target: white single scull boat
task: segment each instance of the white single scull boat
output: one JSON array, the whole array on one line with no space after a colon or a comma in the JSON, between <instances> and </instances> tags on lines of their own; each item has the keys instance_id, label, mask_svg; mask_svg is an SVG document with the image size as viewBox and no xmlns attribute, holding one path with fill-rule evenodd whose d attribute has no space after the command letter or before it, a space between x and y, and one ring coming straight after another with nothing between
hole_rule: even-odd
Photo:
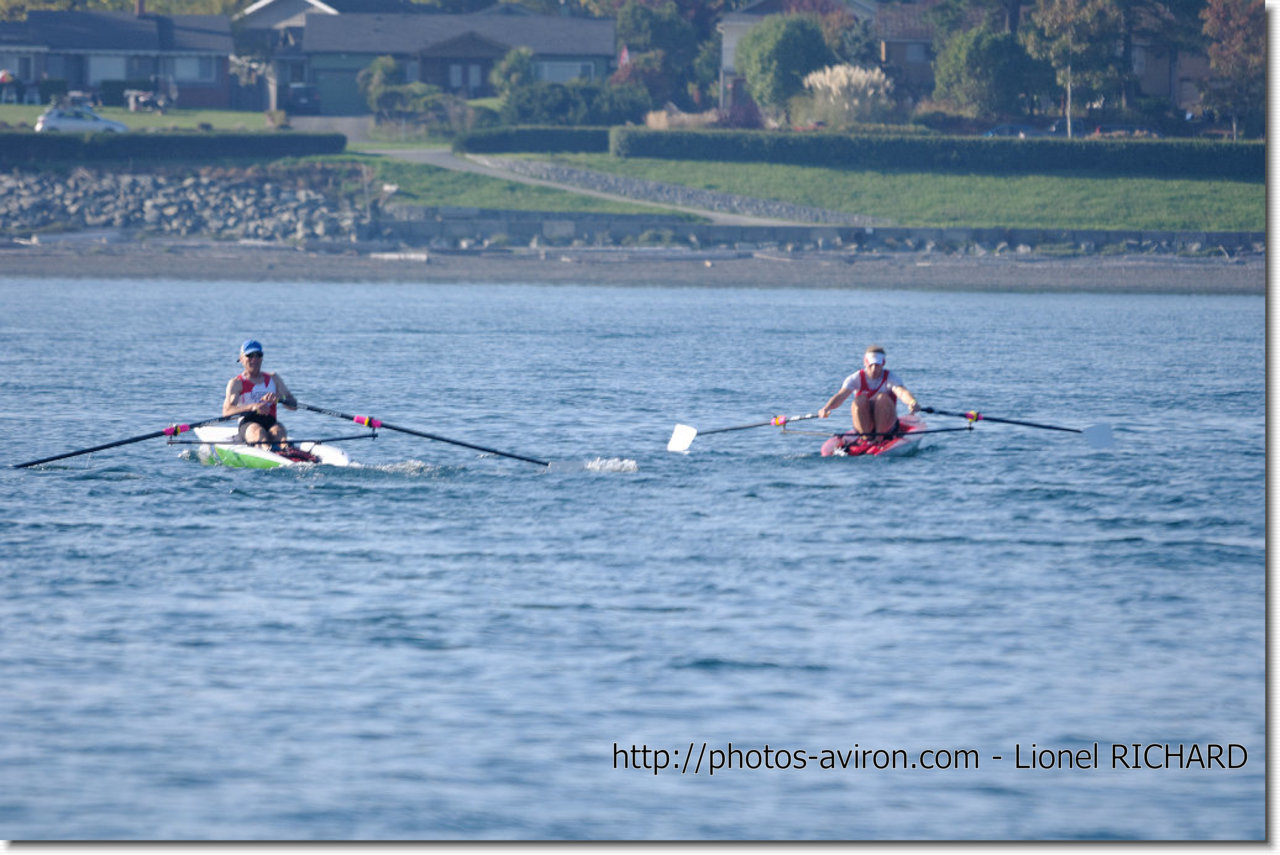
<instances>
[{"instance_id":1,"label":"white single scull boat","mask_svg":"<svg viewBox=\"0 0 1280 855\"><path fill-rule=\"evenodd\" d=\"M197 455L202 463L243 468L258 468L265 469L299 465L305 463L338 466L350 466L351 462L346 452L335 446L316 441L304 441L296 443L295 448L304 454L291 454L288 450L277 452L266 447L250 445L240 440L238 426L210 425L192 429L200 443L197 449Z\"/></svg>"}]
</instances>

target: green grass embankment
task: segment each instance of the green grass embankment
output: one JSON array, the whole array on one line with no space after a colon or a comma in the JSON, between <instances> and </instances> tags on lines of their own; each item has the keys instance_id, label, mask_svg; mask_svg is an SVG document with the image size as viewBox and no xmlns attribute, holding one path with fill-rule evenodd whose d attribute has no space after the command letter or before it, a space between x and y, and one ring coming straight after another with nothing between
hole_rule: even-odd
<instances>
[{"instance_id":1,"label":"green grass embankment","mask_svg":"<svg viewBox=\"0 0 1280 855\"><path fill-rule=\"evenodd\" d=\"M1265 184L1258 182L1105 177L1085 175L1030 175L1006 177L929 172L852 171L791 166L614 158L603 155L554 155L556 161L615 174L878 217L909 227L1003 227L1217 231L1266 231ZM360 154L360 149L381 144L373 143L332 159L352 159L373 165L375 183L398 185L398 200L420 205L595 213L653 213L665 210L652 206L608 201L582 194ZM122 108L102 108L101 114L138 130L176 128L193 130L204 124L216 130L267 130L266 116L258 112L175 109L166 114L132 113ZM33 125L43 107L0 104L0 123ZM552 159L551 155L529 155L538 159Z\"/></svg>"},{"instance_id":2,"label":"green grass embankment","mask_svg":"<svg viewBox=\"0 0 1280 855\"><path fill-rule=\"evenodd\" d=\"M1107 177L1083 175L1029 175L1008 177L927 172L867 172L762 164L720 163L615 158L608 155L557 155L554 160L573 166L727 193L772 199L883 218L908 227L955 227L1241 231L1265 231L1265 184L1258 182Z\"/></svg>"}]
</instances>

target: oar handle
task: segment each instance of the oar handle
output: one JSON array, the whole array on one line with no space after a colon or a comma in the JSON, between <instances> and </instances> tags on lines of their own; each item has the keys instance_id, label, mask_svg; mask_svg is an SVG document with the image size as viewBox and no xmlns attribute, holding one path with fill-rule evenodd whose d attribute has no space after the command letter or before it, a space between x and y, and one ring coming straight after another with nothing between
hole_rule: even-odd
<instances>
[{"instance_id":1,"label":"oar handle","mask_svg":"<svg viewBox=\"0 0 1280 855\"><path fill-rule=\"evenodd\" d=\"M298 402L299 408L352 421L357 424L374 429L383 428L464 447L475 450L549 467L549 462L441 436L410 428L397 426L369 416L347 414Z\"/></svg>"}]
</instances>

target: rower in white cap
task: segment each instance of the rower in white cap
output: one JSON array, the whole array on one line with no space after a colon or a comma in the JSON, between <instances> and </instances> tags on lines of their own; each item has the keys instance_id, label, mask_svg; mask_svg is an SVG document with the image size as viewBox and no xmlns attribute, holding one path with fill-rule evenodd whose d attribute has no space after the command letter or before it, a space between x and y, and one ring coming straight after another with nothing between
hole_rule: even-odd
<instances>
[{"instance_id":1,"label":"rower in white cap","mask_svg":"<svg viewBox=\"0 0 1280 855\"><path fill-rule=\"evenodd\" d=\"M294 411L297 407L296 401L280 376L262 371L263 347L257 340L249 339L241 345L239 358L244 371L228 382L222 412L224 416L240 414L240 439L250 444L268 446L275 450L288 448L286 428L277 419L277 403Z\"/></svg>"},{"instance_id":2,"label":"rower in white cap","mask_svg":"<svg viewBox=\"0 0 1280 855\"><path fill-rule=\"evenodd\" d=\"M897 403L900 398L914 414L920 407L913 395L885 365L885 348L873 344L864 353L863 368L847 377L840 388L819 411L819 417L826 418L852 394L851 414L853 426L859 435L859 441L870 443L881 442L891 438L898 432Z\"/></svg>"}]
</instances>

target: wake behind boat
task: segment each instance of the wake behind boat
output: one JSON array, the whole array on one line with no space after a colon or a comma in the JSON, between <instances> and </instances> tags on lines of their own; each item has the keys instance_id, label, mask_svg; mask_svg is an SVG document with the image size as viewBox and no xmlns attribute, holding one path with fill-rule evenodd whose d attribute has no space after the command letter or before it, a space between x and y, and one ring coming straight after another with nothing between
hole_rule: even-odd
<instances>
[{"instance_id":1,"label":"wake behind boat","mask_svg":"<svg viewBox=\"0 0 1280 855\"><path fill-rule=\"evenodd\" d=\"M289 447L273 449L269 447L251 445L240 439L238 426L213 425L193 428L193 432L199 442L197 453L199 460L206 465L221 465L240 468L268 469L305 464L318 464L344 467L352 465L349 456L341 448L318 441L303 441Z\"/></svg>"}]
</instances>

